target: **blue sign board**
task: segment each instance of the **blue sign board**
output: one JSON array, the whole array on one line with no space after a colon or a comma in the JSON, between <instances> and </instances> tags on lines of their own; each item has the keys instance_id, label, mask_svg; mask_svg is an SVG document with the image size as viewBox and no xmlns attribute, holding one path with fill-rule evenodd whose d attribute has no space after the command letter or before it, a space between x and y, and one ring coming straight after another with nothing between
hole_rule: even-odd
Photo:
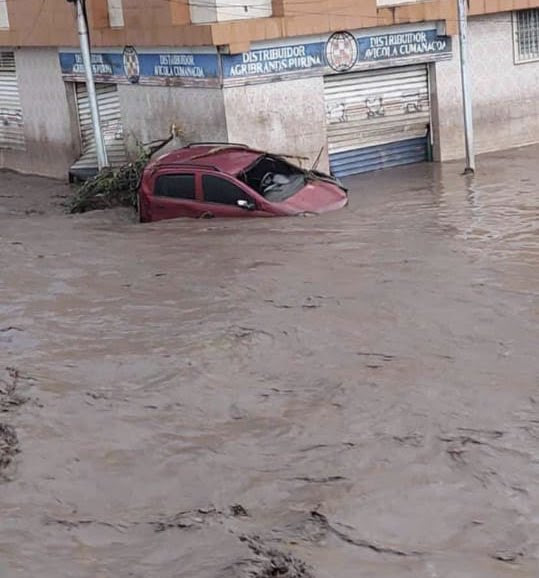
<instances>
[{"instance_id":1,"label":"blue sign board","mask_svg":"<svg viewBox=\"0 0 539 578\"><path fill-rule=\"evenodd\" d=\"M297 72L306 72L329 68L337 72L345 72L356 68L363 63L440 55L452 52L451 37L439 36L435 29L430 29L360 36L347 32L335 33L326 41L253 49L247 52L233 55L209 53L157 52L138 53L134 47L128 46L121 52L101 52L92 54L92 69L97 80L115 80L119 82L170 84L188 82L195 83L207 80L216 83L222 80L247 79L285 75ZM79 52L60 52L61 71L64 75L78 77L84 75L84 66Z\"/></svg>"},{"instance_id":2,"label":"blue sign board","mask_svg":"<svg viewBox=\"0 0 539 578\"><path fill-rule=\"evenodd\" d=\"M187 53L137 53L133 47L126 47L122 53L92 53L92 68L97 80L101 77L126 80L136 83L140 79L213 79L219 77L218 54ZM80 76L85 74L81 54L77 52L62 52L59 54L62 73L66 75Z\"/></svg>"},{"instance_id":3,"label":"blue sign board","mask_svg":"<svg viewBox=\"0 0 539 578\"><path fill-rule=\"evenodd\" d=\"M119 75L121 70L123 75L123 61L122 54L118 53L102 54L104 53L94 53L91 58L92 62L92 67L94 75L99 76L112 76ZM59 54L61 69L63 74L84 75L85 71L80 53L67 52L63 52Z\"/></svg>"},{"instance_id":4,"label":"blue sign board","mask_svg":"<svg viewBox=\"0 0 539 578\"><path fill-rule=\"evenodd\" d=\"M444 53L451 52L451 37L439 36L436 30L425 30L423 31L403 32L382 34L358 38L358 57L359 61L376 61Z\"/></svg>"},{"instance_id":5,"label":"blue sign board","mask_svg":"<svg viewBox=\"0 0 539 578\"><path fill-rule=\"evenodd\" d=\"M228 78L242 78L272 75L315 69L325 66L324 53L324 43L315 43L285 46L280 46L271 48L257 49L235 55L222 55L223 69L223 77Z\"/></svg>"}]
</instances>

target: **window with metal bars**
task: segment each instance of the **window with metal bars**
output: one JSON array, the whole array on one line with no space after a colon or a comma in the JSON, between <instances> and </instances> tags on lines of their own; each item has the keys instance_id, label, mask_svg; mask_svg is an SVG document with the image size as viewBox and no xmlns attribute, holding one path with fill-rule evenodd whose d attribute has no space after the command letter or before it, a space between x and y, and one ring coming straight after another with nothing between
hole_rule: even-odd
<instances>
[{"instance_id":1,"label":"window with metal bars","mask_svg":"<svg viewBox=\"0 0 539 578\"><path fill-rule=\"evenodd\" d=\"M0 54L0 149L10 149L25 150L25 138L22 111L19 94L16 67L15 56L13 52L1 51Z\"/></svg>"},{"instance_id":2,"label":"window with metal bars","mask_svg":"<svg viewBox=\"0 0 539 578\"><path fill-rule=\"evenodd\" d=\"M513 21L514 25L515 47L515 61L518 63L539 60L539 8L530 9L514 12L514 16Z\"/></svg>"}]
</instances>

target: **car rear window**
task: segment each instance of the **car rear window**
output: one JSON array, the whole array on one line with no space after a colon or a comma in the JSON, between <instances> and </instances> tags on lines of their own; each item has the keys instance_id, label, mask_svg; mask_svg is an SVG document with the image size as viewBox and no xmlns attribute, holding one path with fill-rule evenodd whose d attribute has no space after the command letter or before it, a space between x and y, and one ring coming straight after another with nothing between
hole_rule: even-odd
<instances>
[{"instance_id":1,"label":"car rear window","mask_svg":"<svg viewBox=\"0 0 539 578\"><path fill-rule=\"evenodd\" d=\"M216 176L208 175L204 175L202 180L204 195L204 200L207 202L217 203L229 205L236 205L238 200L251 200L240 187L239 187L227 180Z\"/></svg>"},{"instance_id":2,"label":"car rear window","mask_svg":"<svg viewBox=\"0 0 539 578\"><path fill-rule=\"evenodd\" d=\"M155 196L172 198L177 199L195 199L195 174L167 174L165 175L160 175L157 179L154 192Z\"/></svg>"}]
</instances>

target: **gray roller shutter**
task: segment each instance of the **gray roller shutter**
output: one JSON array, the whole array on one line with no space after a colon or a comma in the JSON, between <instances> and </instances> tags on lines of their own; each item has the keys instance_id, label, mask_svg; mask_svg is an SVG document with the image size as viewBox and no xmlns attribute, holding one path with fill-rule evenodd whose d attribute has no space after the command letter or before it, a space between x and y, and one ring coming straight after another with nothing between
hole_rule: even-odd
<instances>
[{"instance_id":1,"label":"gray roller shutter","mask_svg":"<svg viewBox=\"0 0 539 578\"><path fill-rule=\"evenodd\" d=\"M14 52L0 52L0 148L25 150L25 142L23 120L15 64Z\"/></svg>"},{"instance_id":2,"label":"gray roller shutter","mask_svg":"<svg viewBox=\"0 0 539 578\"><path fill-rule=\"evenodd\" d=\"M114 167L120 166L127 162L119 98L116 84L96 84L96 90L99 109L101 126L110 165ZM71 173L76 174L97 169L97 155L88 96L85 84L76 84L76 96L81 140L82 156L71 168Z\"/></svg>"},{"instance_id":3,"label":"gray roller shutter","mask_svg":"<svg viewBox=\"0 0 539 578\"><path fill-rule=\"evenodd\" d=\"M328 76L324 79L330 165L333 173L340 177L382 168L426 160L428 151L428 134L430 122L430 105L427 65L418 65Z\"/></svg>"}]
</instances>

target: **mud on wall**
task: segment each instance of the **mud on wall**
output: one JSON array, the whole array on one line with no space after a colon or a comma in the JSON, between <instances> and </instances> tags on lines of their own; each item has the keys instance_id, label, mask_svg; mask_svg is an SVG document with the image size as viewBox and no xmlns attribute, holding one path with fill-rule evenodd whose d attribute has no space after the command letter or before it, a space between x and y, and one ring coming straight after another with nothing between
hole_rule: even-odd
<instances>
[{"instance_id":1,"label":"mud on wall","mask_svg":"<svg viewBox=\"0 0 539 578\"><path fill-rule=\"evenodd\" d=\"M205 141L227 141L224 105L222 91L218 89L153 86L118 85L123 125L126 143L129 152L134 153L137 141L147 142L168 136L172 123L181 128L183 135L170 146L177 147L190 142Z\"/></svg>"},{"instance_id":2,"label":"mud on wall","mask_svg":"<svg viewBox=\"0 0 539 578\"><path fill-rule=\"evenodd\" d=\"M76 125L72 121L66 85L62 80L57 50L52 48L22 48L15 51L17 77L23 118L26 150L0 149L0 168L8 168L27 173L33 173L47 176L64 178L67 174L70 164L77 158L79 150L79 142Z\"/></svg>"},{"instance_id":3,"label":"mud on wall","mask_svg":"<svg viewBox=\"0 0 539 578\"><path fill-rule=\"evenodd\" d=\"M225 88L224 93L228 137L231 142L240 142L258 148L281 154L307 156L307 166L313 163L323 146L323 153L318 169L328 170L326 119L325 112L323 78L318 77L262 84Z\"/></svg>"}]
</instances>

